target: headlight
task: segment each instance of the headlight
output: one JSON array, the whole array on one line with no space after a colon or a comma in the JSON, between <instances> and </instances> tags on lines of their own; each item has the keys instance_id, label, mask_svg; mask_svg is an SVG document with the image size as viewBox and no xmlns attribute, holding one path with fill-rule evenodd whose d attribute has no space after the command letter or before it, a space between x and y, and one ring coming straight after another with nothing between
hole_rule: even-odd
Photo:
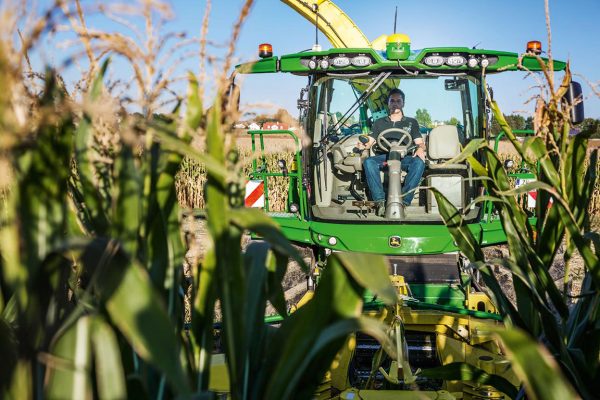
<instances>
[{"instance_id":1,"label":"headlight","mask_svg":"<svg viewBox=\"0 0 600 400\"><path fill-rule=\"evenodd\" d=\"M325 59L322 59L320 62L320 68L324 70L329 68L330 62L329 64L329 60Z\"/></svg>"},{"instance_id":2,"label":"headlight","mask_svg":"<svg viewBox=\"0 0 600 400\"><path fill-rule=\"evenodd\" d=\"M424 64L435 67L443 65L445 60L443 56L438 56L432 55L434 56L429 56L427 57L423 60Z\"/></svg>"},{"instance_id":3,"label":"headlight","mask_svg":"<svg viewBox=\"0 0 600 400\"><path fill-rule=\"evenodd\" d=\"M328 240L328 244L332 246L335 246L337 243L337 239L334 237L330 237Z\"/></svg>"},{"instance_id":4,"label":"headlight","mask_svg":"<svg viewBox=\"0 0 600 400\"><path fill-rule=\"evenodd\" d=\"M505 159L504 165L506 169L510 169L514 167L515 164L513 160L511 159L507 159L506 161Z\"/></svg>"},{"instance_id":5,"label":"headlight","mask_svg":"<svg viewBox=\"0 0 600 400\"><path fill-rule=\"evenodd\" d=\"M348 66L349 64L350 66L350 59L347 57L334 57L332 61L332 65L339 68Z\"/></svg>"},{"instance_id":6,"label":"headlight","mask_svg":"<svg viewBox=\"0 0 600 400\"><path fill-rule=\"evenodd\" d=\"M308 61L308 67L312 70L316 69L317 65L317 61L314 59L312 59Z\"/></svg>"},{"instance_id":7,"label":"headlight","mask_svg":"<svg viewBox=\"0 0 600 400\"><path fill-rule=\"evenodd\" d=\"M458 67L463 65L467 62L466 61L465 57L459 55L455 55L453 56L449 56L446 60L446 64L449 66L454 67Z\"/></svg>"},{"instance_id":8,"label":"headlight","mask_svg":"<svg viewBox=\"0 0 600 400\"><path fill-rule=\"evenodd\" d=\"M476 58L472 57L473 58L469 58L468 62L468 66L471 68L476 68L478 65L478 60Z\"/></svg>"},{"instance_id":9,"label":"headlight","mask_svg":"<svg viewBox=\"0 0 600 400\"><path fill-rule=\"evenodd\" d=\"M489 64L490 63L489 60L484 58L480 62L481 67L486 68Z\"/></svg>"},{"instance_id":10,"label":"headlight","mask_svg":"<svg viewBox=\"0 0 600 400\"><path fill-rule=\"evenodd\" d=\"M365 56L357 56L351 59L352 66L353 65L359 67L363 67L371 65L371 60L369 57Z\"/></svg>"}]
</instances>

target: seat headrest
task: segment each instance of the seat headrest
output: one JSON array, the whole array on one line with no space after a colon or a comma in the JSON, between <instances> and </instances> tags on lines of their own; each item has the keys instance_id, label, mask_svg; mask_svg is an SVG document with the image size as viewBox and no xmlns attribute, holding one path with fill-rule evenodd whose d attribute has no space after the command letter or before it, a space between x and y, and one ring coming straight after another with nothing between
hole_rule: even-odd
<instances>
[{"instance_id":1,"label":"seat headrest","mask_svg":"<svg viewBox=\"0 0 600 400\"><path fill-rule=\"evenodd\" d=\"M427 150L428 148L428 157L433 160L447 159L451 159L459 155L461 151L461 145L458 132L457 127L453 125L442 125L434 128L430 131L429 136Z\"/></svg>"}]
</instances>

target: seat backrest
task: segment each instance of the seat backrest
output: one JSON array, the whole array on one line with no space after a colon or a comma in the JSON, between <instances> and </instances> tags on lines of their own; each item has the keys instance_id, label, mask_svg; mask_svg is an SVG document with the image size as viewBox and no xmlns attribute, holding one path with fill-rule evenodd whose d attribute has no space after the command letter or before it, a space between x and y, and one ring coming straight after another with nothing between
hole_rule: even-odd
<instances>
[{"instance_id":1,"label":"seat backrest","mask_svg":"<svg viewBox=\"0 0 600 400\"><path fill-rule=\"evenodd\" d=\"M449 160L459 155L461 151L461 145L457 127L453 125L442 125L434 128L430 131L428 141L428 156L430 160Z\"/></svg>"}]
</instances>

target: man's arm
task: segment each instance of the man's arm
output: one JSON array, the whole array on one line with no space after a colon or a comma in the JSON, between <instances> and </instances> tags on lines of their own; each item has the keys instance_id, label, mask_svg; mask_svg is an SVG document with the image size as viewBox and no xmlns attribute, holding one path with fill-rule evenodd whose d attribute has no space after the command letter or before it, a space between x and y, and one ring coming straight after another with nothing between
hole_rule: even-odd
<instances>
[{"instance_id":1,"label":"man's arm","mask_svg":"<svg viewBox=\"0 0 600 400\"><path fill-rule=\"evenodd\" d=\"M376 139L379 134L382 130L381 124L383 121L383 119L379 119L374 122L373 121L372 130L371 132L368 136L367 134L368 142L363 144L363 143L359 141L356 147L360 149L360 150L369 149L376 143Z\"/></svg>"},{"instance_id":2,"label":"man's arm","mask_svg":"<svg viewBox=\"0 0 600 400\"><path fill-rule=\"evenodd\" d=\"M425 161L426 147L423 138L418 138L414 140L414 142L418 147L415 152L414 155L420 158L424 161Z\"/></svg>"},{"instance_id":3,"label":"man's arm","mask_svg":"<svg viewBox=\"0 0 600 400\"><path fill-rule=\"evenodd\" d=\"M364 143L363 144L360 140L357 144L356 147L361 150L370 149L376 142L376 141L373 137L369 135L370 136L365 136L368 138L368 142Z\"/></svg>"},{"instance_id":4,"label":"man's arm","mask_svg":"<svg viewBox=\"0 0 600 400\"><path fill-rule=\"evenodd\" d=\"M418 122L415 127L413 124L411 135L414 139L414 144L418 146L414 154L416 156L420 158L424 161L425 161L426 155L426 150L425 141L424 141L420 132Z\"/></svg>"}]
</instances>

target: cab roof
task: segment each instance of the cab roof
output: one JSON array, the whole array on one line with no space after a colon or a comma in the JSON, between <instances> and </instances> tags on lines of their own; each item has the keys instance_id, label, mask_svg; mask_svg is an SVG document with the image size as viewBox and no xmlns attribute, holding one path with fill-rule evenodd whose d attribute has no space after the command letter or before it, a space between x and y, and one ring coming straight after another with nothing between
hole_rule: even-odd
<instances>
[{"instance_id":1,"label":"cab roof","mask_svg":"<svg viewBox=\"0 0 600 400\"><path fill-rule=\"evenodd\" d=\"M385 57L385 53L371 48L334 48L323 51L305 51L286 55L270 57L237 65L236 71L243 74L285 72L306 75L319 72L350 73L369 71L389 70L426 71L432 73L450 73L476 71L482 71L482 60L487 63L486 72L491 73L522 70L541 71L542 67L538 58L533 55L525 55L519 60L520 55L516 53L463 47L441 47L437 48L428 48L412 51L407 60L389 60ZM438 66L426 65L425 60L432 56L438 56L446 60L450 57L462 57L467 61L471 59L477 59L477 66L471 66L467 63L457 66L448 65L446 62ZM567 64L563 61L553 60L554 71L561 71L565 69ZM323 59L328 62L327 68L323 68ZM548 58L540 58L547 64Z\"/></svg>"}]
</instances>

